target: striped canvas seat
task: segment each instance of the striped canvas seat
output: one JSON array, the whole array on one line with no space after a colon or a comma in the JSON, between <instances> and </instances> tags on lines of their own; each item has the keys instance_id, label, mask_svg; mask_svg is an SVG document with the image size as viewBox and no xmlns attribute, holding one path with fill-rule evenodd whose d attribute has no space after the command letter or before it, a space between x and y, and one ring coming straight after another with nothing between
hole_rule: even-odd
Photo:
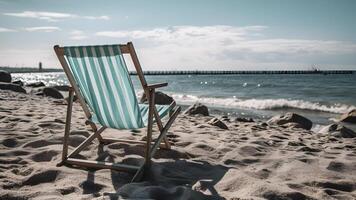
<instances>
[{"instance_id":1,"label":"striped canvas seat","mask_svg":"<svg viewBox=\"0 0 356 200\"><path fill-rule=\"evenodd\" d=\"M118 45L105 45L101 46L88 46L64 47L64 54L70 69L82 95L87 103L92 113L92 121L107 127L118 129L131 129L142 128L147 125L148 113L148 105L138 103L130 76L122 54ZM163 117L169 112L170 106L158 105L156 107L160 116Z\"/></svg>"},{"instance_id":2,"label":"striped canvas seat","mask_svg":"<svg viewBox=\"0 0 356 200\"><path fill-rule=\"evenodd\" d=\"M148 120L148 112L149 108L148 104L139 104L139 106L142 118L143 121L145 126L147 126ZM160 118L162 118L166 116L169 112L171 109L172 108L168 105L156 105L156 108L159 114ZM92 121L96 123L100 123L98 119L94 113L91 120Z\"/></svg>"},{"instance_id":3,"label":"striped canvas seat","mask_svg":"<svg viewBox=\"0 0 356 200\"><path fill-rule=\"evenodd\" d=\"M156 105L156 108L159 115L161 119L168 114L171 109L172 108L168 105ZM141 113L142 118L145 125L146 126L148 122L148 112L149 108L148 104L139 104L139 106Z\"/></svg>"}]
</instances>

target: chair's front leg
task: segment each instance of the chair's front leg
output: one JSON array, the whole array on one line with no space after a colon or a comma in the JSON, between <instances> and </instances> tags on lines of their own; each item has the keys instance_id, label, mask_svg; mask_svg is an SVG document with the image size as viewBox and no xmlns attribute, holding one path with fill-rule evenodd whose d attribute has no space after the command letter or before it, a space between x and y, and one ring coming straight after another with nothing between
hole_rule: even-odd
<instances>
[{"instance_id":1,"label":"chair's front leg","mask_svg":"<svg viewBox=\"0 0 356 200\"><path fill-rule=\"evenodd\" d=\"M74 92L73 88L70 88L69 91L68 103L66 116L65 133L64 131L63 143L62 160L58 165L62 165L65 160L67 159L68 151L68 140L70 132L71 121L72 109L73 104Z\"/></svg>"},{"instance_id":2,"label":"chair's front leg","mask_svg":"<svg viewBox=\"0 0 356 200\"><path fill-rule=\"evenodd\" d=\"M163 130L163 125L158 112L156 108L154 106L154 115L160 134ZM165 136L163 139L164 143L165 144L161 145L161 148L170 149L171 147L170 143L167 137Z\"/></svg>"},{"instance_id":3,"label":"chair's front leg","mask_svg":"<svg viewBox=\"0 0 356 200\"><path fill-rule=\"evenodd\" d=\"M145 159L145 163L146 167L148 167L150 166L151 158L150 152L152 139L152 135L153 119L154 111L153 109L155 105L154 104L154 89L149 89L148 96L149 109L148 114L148 120L147 131L146 146Z\"/></svg>"}]
</instances>

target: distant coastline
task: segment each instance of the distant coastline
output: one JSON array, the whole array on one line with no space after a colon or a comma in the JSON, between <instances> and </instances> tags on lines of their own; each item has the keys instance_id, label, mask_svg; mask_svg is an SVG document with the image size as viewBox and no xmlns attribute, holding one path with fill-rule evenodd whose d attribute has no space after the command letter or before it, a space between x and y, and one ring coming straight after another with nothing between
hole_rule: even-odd
<instances>
[{"instance_id":1,"label":"distant coastline","mask_svg":"<svg viewBox=\"0 0 356 200\"><path fill-rule=\"evenodd\" d=\"M0 70L2 70L6 71L10 73L34 73L57 72L63 72L63 70L58 68L53 68L43 69L39 70L38 68L28 67L0 67Z\"/></svg>"},{"instance_id":2,"label":"distant coastline","mask_svg":"<svg viewBox=\"0 0 356 200\"><path fill-rule=\"evenodd\" d=\"M217 74L217 75L240 74L325 74L323 75L332 74L356 74L356 70L182 70L180 71L176 70L171 71L144 71L144 75L213 75ZM59 68L50 68L39 70L38 68L24 67L19 68L15 67L0 67L0 70L4 70L13 73L36 73L59 72L63 72L63 70ZM135 75L138 73L135 71L130 71L130 75Z\"/></svg>"}]
</instances>

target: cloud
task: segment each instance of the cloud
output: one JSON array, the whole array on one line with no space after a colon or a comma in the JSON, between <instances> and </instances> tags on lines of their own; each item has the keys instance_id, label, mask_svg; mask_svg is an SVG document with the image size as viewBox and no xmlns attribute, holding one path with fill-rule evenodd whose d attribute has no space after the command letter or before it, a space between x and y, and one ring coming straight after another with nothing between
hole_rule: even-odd
<instances>
[{"instance_id":1,"label":"cloud","mask_svg":"<svg viewBox=\"0 0 356 200\"><path fill-rule=\"evenodd\" d=\"M105 15L101 15L103 16L83 16L82 18L86 19L95 20L110 20L110 17Z\"/></svg>"},{"instance_id":2,"label":"cloud","mask_svg":"<svg viewBox=\"0 0 356 200\"><path fill-rule=\"evenodd\" d=\"M243 27L221 26L206 26L202 27L196 26L173 26L171 27L161 28L157 28L149 30L120 31L103 31L95 33L98 36L102 36L118 38L123 37L131 37L137 39L145 38L149 38L163 41L166 40L178 40L187 38L200 37L198 38L213 39L215 38L220 39L223 37L228 38L238 39L251 31L259 31L264 30L267 26L249 26Z\"/></svg>"},{"instance_id":3,"label":"cloud","mask_svg":"<svg viewBox=\"0 0 356 200\"><path fill-rule=\"evenodd\" d=\"M88 37L83 31L79 30L75 30L71 32L70 33L70 39L75 40L83 40L88 38Z\"/></svg>"},{"instance_id":4,"label":"cloud","mask_svg":"<svg viewBox=\"0 0 356 200\"><path fill-rule=\"evenodd\" d=\"M3 32L17 32L17 31L13 29L3 28L5 27L0 27L0 33Z\"/></svg>"},{"instance_id":5,"label":"cloud","mask_svg":"<svg viewBox=\"0 0 356 200\"><path fill-rule=\"evenodd\" d=\"M52 32L62 30L58 27L50 26L42 26L38 27L28 27L23 29L27 31L30 32Z\"/></svg>"},{"instance_id":6,"label":"cloud","mask_svg":"<svg viewBox=\"0 0 356 200\"><path fill-rule=\"evenodd\" d=\"M198 68L209 66L216 69L217 66L225 67L238 66L269 66L280 66L288 64L304 66L309 66L312 64L324 63L333 65L340 55L348 57L348 62L356 62L352 55L356 54L356 44L352 42L348 42L328 40L288 39L284 38L268 38L264 35L264 31L269 27L263 26L246 26L242 27L217 25L215 26L181 26L163 27L145 30L100 31L95 34L97 36L123 40L124 41L133 40L140 50L142 58L147 66L195 66Z\"/></svg>"},{"instance_id":7,"label":"cloud","mask_svg":"<svg viewBox=\"0 0 356 200\"><path fill-rule=\"evenodd\" d=\"M14 13L3 13L4 15L18 17L27 18L31 18L49 21L52 22L54 22L60 20L74 18L84 19L97 20L108 20L111 18L110 17L105 15L101 16L81 16L73 14L66 13L52 12L47 12L27 11L22 11L24 12Z\"/></svg>"}]
</instances>

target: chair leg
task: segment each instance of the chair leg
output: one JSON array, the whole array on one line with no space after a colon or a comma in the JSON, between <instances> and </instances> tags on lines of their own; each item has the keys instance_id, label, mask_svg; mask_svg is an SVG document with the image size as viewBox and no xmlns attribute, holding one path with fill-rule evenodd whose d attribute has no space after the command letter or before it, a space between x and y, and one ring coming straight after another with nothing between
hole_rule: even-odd
<instances>
[{"instance_id":1,"label":"chair leg","mask_svg":"<svg viewBox=\"0 0 356 200\"><path fill-rule=\"evenodd\" d=\"M166 134L163 139L164 140L164 144L166 149L171 149L171 145L168 139L168 138Z\"/></svg>"},{"instance_id":2,"label":"chair leg","mask_svg":"<svg viewBox=\"0 0 356 200\"><path fill-rule=\"evenodd\" d=\"M71 88L69 91L68 105L67 108L66 119L65 130L63 140L63 145L62 158L61 162L57 164L57 166L61 166L67 158L68 152L68 140L70 132L71 118L72 113L73 99L74 92Z\"/></svg>"},{"instance_id":3,"label":"chair leg","mask_svg":"<svg viewBox=\"0 0 356 200\"><path fill-rule=\"evenodd\" d=\"M154 109L153 111L154 105L154 90L150 90L149 93L149 97L148 95L149 101L148 100L149 104L148 120L147 131L146 146L145 159L145 163L146 167L150 166L151 157L150 154L151 149L152 133L153 121Z\"/></svg>"},{"instance_id":4,"label":"chair leg","mask_svg":"<svg viewBox=\"0 0 356 200\"><path fill-rule=\"evenodd\" d=\"M146 165L144 164L146 163L142 164L135 174L131 181L132 182L138 182L143 178L144 174L145 167Z\"/></svg>"},{"instance_id":5,"label":"chair leg","mask_svg":"<svg viewBox=\"0 0 356 200\"><path fill-rule=\"evenodd\" d=\"M159 146L159 145L164 137L166 137L166 134L173 123L178 115L181 109L180 107L177 107L173 113L171 117L167 122L163 129L162 130L156 141L153 145L151 149L150 156L153 157L155 153Z\"/></svg>"},{"instance_id":6,"label":"chair leg","mask_svg":"<svg viewBox=\"0 0 356 200\"><path fill-rule=\"evenodd\" d=\"M155 107L154 110L154 116L156 120L157 125L160 132L162 132L163 128L164 128L158 112ZM165 135L163 139L164 143L165 144L163 144L159 147L166 149L171 149L171 146L169 141L167 137ZM171 112L172 112L172 110L168 111Z\"/></svg>"},{"instance_id":7,"label":"chair leg","mask_svg":"<svg viewBox=\"0 0 356 200\"><path fill-rule=\"evenodd\" d=\"M88 125L90 125L93 131L93 132L97 132L98 129L95 123L89 120L86 120L85 124ZM97 138L100 144L104 144L106 142L104 142L102 137L101 135L97 135Z\"/></svg>"},{"instance_id":8,"label":"chair leg","mask_svg":"<svg viewBox=\"0 0 356 200\"><path fill-rule=\"evenodd\" d=\"M92 141L106 129L106 127L101 127L101 128L96 131L96 132L91 135L85 140L74 149L67 157L70 158L68 157L73 157L77 155L81 151L91 143L91 141Z\"/></svg>"}]
</instances>

